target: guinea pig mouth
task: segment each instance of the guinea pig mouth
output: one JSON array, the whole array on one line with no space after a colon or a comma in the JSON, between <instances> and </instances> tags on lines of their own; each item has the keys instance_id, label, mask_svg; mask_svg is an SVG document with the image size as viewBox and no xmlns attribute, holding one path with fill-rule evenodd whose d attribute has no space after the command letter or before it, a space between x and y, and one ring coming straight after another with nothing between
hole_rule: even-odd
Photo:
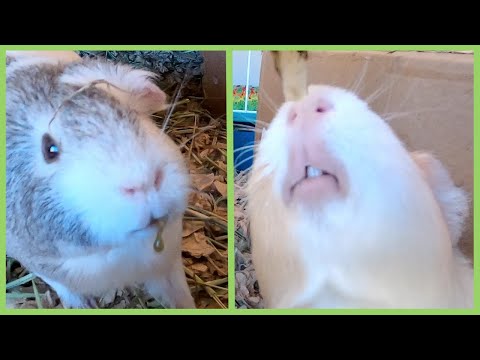
<instances>
[{"instance_id":1,"label":"guinea pig mouth","mask_svg":"<svg viewBox=\"0 0 480 360\"><path fill-rule=\"evenodd\" d=\"M333 176L337 181L336 176L322 169L319 169L310 165L307 165L305 168L305 175L304 179L313 178L321 176Z\"/></svg>"},{"instance_id":2,"label":"guinea pig mouth","mask_svg":"<svg viewBox=\"0 0 480 360\"><path fill-rule=\"evenodd\" d=\"M320 192L325 193L334 191L335 193L339 188L339 181L337 176L332 171L323 169L312 165L306 165L303 177L296 179L290 187L287 201L290 201L296 198L302 199L306 197L310 197L315 198L316 193Z\"/></svg>"},{"instance_id":3,"label":"guinea pig mouth","mask_svg":"<svg viewBox=\"0 0 480 360\"><path fill-rule=\"evenodd\" d=\"M161 231L165 225L167 220L167 216L160 218L151 218L149 223L145 226L142 228L141 228L134 230L135 233L144 231L150 229L155 229L155 228L159 231Z\"/></svg>"},{"instance_id":4,"label":"guinea pig mouth","mask_svg":"<svg viewBox=\"0 0 480 360\"><path fill-rule=\"evenodd\" d=\"M338 186L338 178L333 174L323 169L320 169L316 167L309 165L308 164L305 168L305 176L295 182L291 188L291 191L293 191L295 187L304 181L325 176L333 177Z\"/></svg>"}]
</instances>

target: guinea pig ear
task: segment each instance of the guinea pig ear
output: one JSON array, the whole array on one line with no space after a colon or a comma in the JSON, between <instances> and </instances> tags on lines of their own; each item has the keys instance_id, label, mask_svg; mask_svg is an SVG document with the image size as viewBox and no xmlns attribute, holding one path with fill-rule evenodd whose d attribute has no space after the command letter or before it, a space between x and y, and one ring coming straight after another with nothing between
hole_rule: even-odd
<instances>
[{"instance_id":1,"label":"guinea pig ear","mask_svg":"<svg viewBox=\"0 0 480 360\"><path fill-rule=\"evenodd\" d=\"M456 186L447 168L431 153L418 151L410 153L432 191L435 198L438 203L446 221L448 229L450 233L453 247L457 245L463 232L465 223L469 212L469 198L466 191L460 187Z\"/></svg>"},{"instance_id":2,"label":"guinea pig ear","mask_svg":"<svg viewBox=\"0 0 480 360\"><path fill-rule=\"evenodd\" d=\"M133 90L133 93L136 98L136 106L144 112L151 114L164 110L168 107L167 102L167 94L164 92L150 80L146 80L143 87L140 87Z\"/></svg>"},{"instance_id":3,"label":"guinea pig ear","mask_svg":"<svg viewBox=\"0 0 480 360\"><path fill-rule=\"evenodd\" d=\"M95 60L87 59L81 63L67 69L60 79L61 82L82 87L96 81L102 80L107 84L97 84L96 87L101 87L129 106L140 112L151 114L158 112L167 108L167 95L155 84L156 74L152 72L133 68L123 64L114 64L105 60ZM114 86L108 86L109 83Z\"/></svg>"},{"instance_id":4,"label":"guinea pig ear","mask_svg":"<svg viewBox=\"0 0 480 360\"><path fill-rule=\"evenodd\" d=\"M133 95L133 101L129 101L129 105L141 112L151 114L167 109L167 94L158 87L155 83L158 75L153 72L145 70L131 68L130 66L118 64L114 65L106 63L99 63L97 69L101 69L101 73L107 81Z\"/></svg>"}]
</instances>

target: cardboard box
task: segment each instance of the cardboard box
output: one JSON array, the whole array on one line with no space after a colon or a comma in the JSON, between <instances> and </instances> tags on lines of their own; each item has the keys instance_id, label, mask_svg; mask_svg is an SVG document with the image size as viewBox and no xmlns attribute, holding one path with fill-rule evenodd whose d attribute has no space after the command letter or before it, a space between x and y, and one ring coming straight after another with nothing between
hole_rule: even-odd
<instances>
[{"instance_id":1,"label":"cardboard box","mask_svg":"<svg viewBox=\"0 0 480 360\"><path fill-rule=\"evenodd\" d=\"M473 259L473 99L473 53L421 52L319 51L309 52L308 69L308 84L321 83L353 89L364 99L378 91L378 96L369 104L380 115L396 113L404 115L392 119L389 123L400 138L410 150L423 150L433 152L449 170L456 184L468 191L471 197L470 214L461 242L462 250ZM258 119L267 123L271 121L275 111L284 100L282 92L281 81L273 66L272 58L270 52L264 52L260 82ZM257 127L261 128L262 124L258 123Z\"/></svg>"},{"instance_id":2,"label":"cardboard box","mask_svg":"<svg viewBox=\"0 0 480 360\"><path fill-rule=\"evenodd\" d=\"M204 51L202 54L204 58L204 75L202 81L202 83L205 95L205 100L204 104L205 108L211 112L212 116L217 117L224 116L226 112L226 55L225 51Z\"/></svg>"}]
</instances>

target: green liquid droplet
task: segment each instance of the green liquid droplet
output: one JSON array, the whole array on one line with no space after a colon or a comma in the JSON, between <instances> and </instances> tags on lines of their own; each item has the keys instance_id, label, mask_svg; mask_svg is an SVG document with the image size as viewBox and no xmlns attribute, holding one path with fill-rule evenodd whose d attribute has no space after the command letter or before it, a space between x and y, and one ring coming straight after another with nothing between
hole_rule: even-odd
<instances>
[{"instance_id":1,"label":"green liquid droplet","mask_svg":"<svg viewBox=\"0 0 480 360\"><path fill-rule=\"evenodd\" d=\"M165 225L166 225L166 222L161 220L159 220L157 224L158 228L158 230L155 242L154 243L154 249L156 252L160 252L164 250L164 242L162 237L162 233Z\"/></svg>"},{"instance_id":2,"label":"green liquid droplet","mask_svg":"<svg viewBox=\"0 0 480 360\"><path fill-rule=\"evenodd\" d=\"M163 251L164 247L164 243L162 237L161 238L161 233L159 232L156 239L154 243L154 249L156 252L160 252Z\"/></svg>"}]
</instances>

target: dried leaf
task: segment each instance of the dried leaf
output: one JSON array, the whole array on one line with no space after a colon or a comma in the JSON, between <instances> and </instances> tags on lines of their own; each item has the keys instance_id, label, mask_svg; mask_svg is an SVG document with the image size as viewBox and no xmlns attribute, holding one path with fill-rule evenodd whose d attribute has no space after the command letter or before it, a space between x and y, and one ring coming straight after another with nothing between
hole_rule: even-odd
<instances>
[{"instance_id":1,"label":"dried leaf","mask_svg":"<svg viewBox=\"0 0 480 360\"><path fill-rule=\"evenodd\" d=\"M207 309L217 309L218 307L218 305L216 303L212 302L211 302L204 308Z\"/></svg>"},{"instance_id":2,"label":"dried leaf","mask_svg":"<svg viewBox=\"0 0 480 360\"><path fill-rule=\"evenodd\" d=\"M203 228L204 228L204 222L200 221L189 221L185 222L183 230L182 237L186 237L199 230Z\"/></svg>"},{"instance_id":3,"label":"dried leaf","mask_svg":"<svg viewBox=\"0 0 480 360\"><path fill-rule=\"evenodd\" d=\"M203 168L200 168L198 167L199 165L193 157L189 160L189 164L190 174L196 174L205 173Z\"/></svg>"},{"instance_id":4,"label":"dried leaf","mask_svg":"<svg viewBox=\"0 0 480 360\"><path fill-rule=\"evenodd\" d=\"M208 266L210 273L215 274L217 273L218 274L222 276L226 276L228 271L227 266L223 266L224 264L218 262L214 263L209 262L208 265Z\"/></svg>"},{"instance_id":5,"label":"dried leaf","mask_svg":"<svg viewBox=\"0 0 480 360\"><path fill-rule=\"evenodd\" d=\"M227 171L227 169L226 165L224 161L217 161L217 163L218 167L224 171Z\"/></svg>"},{"instance_id":6,"label":"dried leaf","mask_svg":"<svg viewBox=\"0 0 480 360\"><path fill-rule=\"evenodd\" d=\"M201 233L195 233L190 235L183 239L182 246L183 251L187 252L192 256L198 258L203 256L207 256L213 253L215 250L207 241L205 235Z\"/></svg>"},{"instance_id":7,"label":"dried leaf","mask_svg":"<svg viewBox=\"0 0 480 360\"><path fill-rule=\"evenodd\" d=\"M220 194L224 197L227 195L227 186L226 184L219 181L215 181L214 183L215 187Z\"/></svg>"},{"instance_id":8,"label":"dried leaf","mask_svg":"<svg viewBox=\"0 0 480 360\"><path fill-rule=\"evenodd\" d=\"M202 263L196 263L192 265L191 268L193 270L200 273L204 273L204 272L208 271L208 266Z\"/></svg>"},{"instance_id":9,"label":"dried leaf","mask_svg":"<svg viewBox=\"0 0 480 360\"><path fill-rule=\"evenodd\" d=\"M226 179L224 175L219 175L215 176L215 181L220 181L218 182L226 183Z\"/></svg>"},{"instance_id":10,"label":"dried leaf","mask_svg":"<svg viewBox=\"0 0 480 360\"><path fill-rule=\"evenodd\" d=\"M193 259L191 258L183 258L183 261L184 265L188 267L189 266L193 264Z\"/></svg>"},{"instance_id":11,"label":"dried leaf","mask_svg":"<svg viewBox=\"0 0 480 360\"><path fill-rule=\"evenodd\" d=\"M199 155L200 158L203 159L210 154L212 150L210 149L206 149L202 151L201 151Z\"/></svg>"},{"instance_id":12,"label":"dried leaf","mask_svg":"<svg viewBox=\"0 0 480 360\"><path fill-rule=\"evenodd\" d=\"M192 181L197 190L202 191L203 191L208 188L213 184L214 180L214 175L215 174L212 173L208 174L191 174Z\"/></svg>"},{"instance_id":13,"label":"dried leaf","mask_svg":"<svg viewBox=\"0 0 480 360\"><path fill-rule=\"evenodd\" d=\"M213 205L208 194L200 193L191 193L189 203L206 210L211 211L213 207Z\"/></svg>"},{"instance_id":14,"label":"dried leaf","mask_svg":"<svg viewBox=\"0 0 480 360\"><path fill-rule=\"evenodd\" d=\"M217 215L225 219L226 221L227 219L227 215L228 213L226 208L224 207L217 207L216 212L215 210L216 215Z\"/></svg>"}]
</instances>

